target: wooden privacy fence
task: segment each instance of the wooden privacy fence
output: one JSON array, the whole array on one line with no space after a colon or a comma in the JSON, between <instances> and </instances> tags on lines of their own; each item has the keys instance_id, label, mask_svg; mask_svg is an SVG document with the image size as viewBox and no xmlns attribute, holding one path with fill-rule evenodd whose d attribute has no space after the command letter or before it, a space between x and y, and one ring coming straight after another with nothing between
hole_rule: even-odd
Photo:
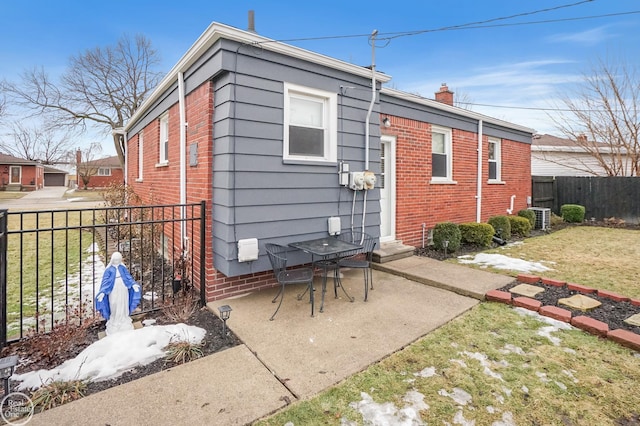
<instances>
[{"instance_id":1,"label":"wooden privacy fence","mask_svg":"<svg viewBox=\"0 0 640 426\"><path fill-rule=\"evenodd\" d=\"M640 223L640 177L584 177L562 176L551 177L547 176L532 176L532 200L533 206L550 208L556 214L560 215L560 207L564 204L579 204L585 207L587 220L593 218L600 220L613 217L624 220L629 223Z\"/></svg>"}]
</instances>

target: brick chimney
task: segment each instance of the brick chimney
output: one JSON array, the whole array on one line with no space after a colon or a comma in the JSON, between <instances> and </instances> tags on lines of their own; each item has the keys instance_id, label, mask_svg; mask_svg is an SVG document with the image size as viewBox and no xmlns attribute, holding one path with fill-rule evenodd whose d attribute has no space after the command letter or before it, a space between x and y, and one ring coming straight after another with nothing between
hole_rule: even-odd
<instances>
[{"instance_id":1,"label":"brick chimney","mask_svg":"<svg viewBox=\"0 0 640 426\"><path fill-rule=\"evenodd\" d=\"M446 83L442 83L442 84L439 91L435 93L435 99L440 102L444 103L448 105L453 106L454 100L454 92L450 91Z\"/></svg>"},{"instance_id":2,"label":"brick chimney","mask_svg":"<svg viewBox=\"0 0 640 426\"><path fill-rule=\"evenodd\" d=\"M77 149L76 154L76 184L79 189L80 187L80 177L79 168L82 161L80 149Z\"/></svg>"}]
</instances>

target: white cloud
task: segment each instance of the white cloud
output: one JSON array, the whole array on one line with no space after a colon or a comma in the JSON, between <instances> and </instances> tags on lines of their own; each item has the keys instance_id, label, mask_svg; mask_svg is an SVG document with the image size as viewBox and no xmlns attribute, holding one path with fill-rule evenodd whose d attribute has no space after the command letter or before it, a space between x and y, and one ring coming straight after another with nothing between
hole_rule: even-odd
<instances>
[{"instance_id":1,"label":"white cloud","mask_svg":"<svg viewBox=\"0 0 640 426\"><path fill-rule=\"evenodd\" d=\"M608 33L609 25L606 25L575 33L562 33L553 35L547 38L547 41L554 43L576 43L586 45L594 45L606 40L613 38L618 37L618 34Z\"/></svg>"}]
</instances>

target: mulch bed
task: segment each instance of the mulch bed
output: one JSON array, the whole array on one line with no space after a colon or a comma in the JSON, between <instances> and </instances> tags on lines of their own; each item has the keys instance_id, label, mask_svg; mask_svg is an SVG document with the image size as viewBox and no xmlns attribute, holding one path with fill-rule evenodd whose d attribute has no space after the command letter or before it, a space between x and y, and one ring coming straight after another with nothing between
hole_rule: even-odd
<instances>
[{"instance_id":1,"label":"mulch bed","mask_svg":"<svg viewBox=\"0 0 640 426\"><path fill-rule=\"evenodd\" d=\"M105 330L105 321L100 322L88 328L86 333L77 333L69 338L76 338L72 345L64 345L64 349L54 353L48 352L46 357L38 348L43 346L43 341L37 342L33 339L25 339L2 349L1 356L18 355L23 360L28 360L27 365L18 367L17 372L21 373L41 369L51 369L61 364L66 360L74 358L84 349L92 343L98 340L98 333ZM201 349L204 357L240 344L242 342L226 327L226 337L222 332L222 321L207 308L203 307L195 311L184 323L202 328L207 331L203 340ZM88 383L85 396L116 386L174 367L174 363L168 363L162 358L146 365L139 366L115 379ZM173 324L177 322L169 320L161 310L153 313L144 314L144 319L155 319L157 325ZM19 383L12 383L12 391L16 388ZM47 342L44 347L49 347Z\"/></svg>"},{"instance_id":2,"label":"mulch bed","mask_svg":"<svg viewBox=\"0 0 640 426\"><path fill-rule=\"evenodd\" d=\"M601 305L596 308L586 311L571 308L565 305L558 304L558 299L567 298L580 293L565 286L560 287L551 285L539 284L528 284L545 290L532 298L541 302L543 306L555 306L570 311L573 317L578 316L586 316L607 324L610 330L619 329L627 330L640 335L640 327L625 323L624 320L635 314L640 313L640 306L636 306L629 302L619 302L593 294L585 294L585 296L601 302ZM507 291L522 283L515 282L498 290ZM520 295L512 293L513 297L519 297Z\"/></svg>"}]
</instances>

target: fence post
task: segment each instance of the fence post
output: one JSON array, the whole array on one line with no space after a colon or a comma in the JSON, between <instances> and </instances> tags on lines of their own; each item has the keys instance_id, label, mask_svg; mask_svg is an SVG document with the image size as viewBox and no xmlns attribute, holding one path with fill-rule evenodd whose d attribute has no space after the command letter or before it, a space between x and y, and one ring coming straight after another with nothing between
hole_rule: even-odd
<instances>
[{"instance_id":1,"label":"fence post","mask_svg":"<svg viewBox=\"0 0 640 426\"><path fill-rule=\"evenodd\" d=\"M7 242L8 220L8 209L4 209L0 211L0 349L6 345L7 339Z\"/></svg>"},{"instance_id":2,"label":"fence post","mask_svg":"<svg viewBox=\"0 0 640 426\"><path fill-rule=\"evenodd\" d=\"M200 302L201 306L206 306L206 281L205 277L206 271L205 265L206 259L206 253L205 249L206 245L206 200L201 200L200 217L200 284Z\"/></svg>"}]
</instances>

